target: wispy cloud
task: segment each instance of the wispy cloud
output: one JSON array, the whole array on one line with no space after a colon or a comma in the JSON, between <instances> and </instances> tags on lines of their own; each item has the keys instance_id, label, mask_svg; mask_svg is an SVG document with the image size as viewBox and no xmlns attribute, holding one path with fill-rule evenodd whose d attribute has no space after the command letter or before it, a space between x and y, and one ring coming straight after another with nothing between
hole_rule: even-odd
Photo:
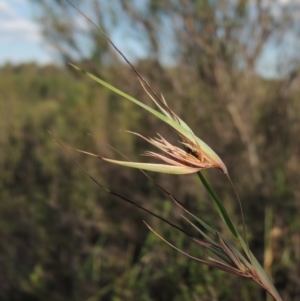
<instances>
[{"instance_id":1,"label":"wispy cloud","mask_svg":"<svg viewBox=\"0 0 300 301\"><path fill-rule=\"evenodd\" d=\"M2 17L0 23L0 40L2 43L6 43L18 41L27 41L36 42L41 41L42 38L38 26L33 21L29 19L29 16L23 15L18 10L22 10L22 6L26 4L24 1L16 0L8 2L4 0L0 0L0 11Z\"/></svg>"},{"instance_id":2,"label":"wispy cloud","mask_svg":"<svg viewBox=\"0 0 300 301\"><path fill-rule=\"evenodd\" d=\"M0 41L1 45L0 50L0 63L1 65L8 61L15 63L19 63L29 61L34 61L38 63L48 63L52 61L49 49L46 48L47 44L45 44L41 31L37 23L34 22L31 17L31 6L28 0L0 0Z\"/></svg>"},{"instance_id":3,"label":"wispy cloud","mask_svg":"<svg viewBox=\"0 0 300 301\"><path fill-rule=\"evenodd\" d=\"M0 41L5 43L12 42L20 42L25 41L38 42L42 40L42 38L38 28L35 24L28 20L22 19L11 19L13 20L4 21L0 22Z\"/></svg>"},{"instance_id":4,"label":"wispy cloud","mask_svg":"<svg viewBox=\"0 0 300 301\"><path fill-rule=\"evenodd\" d=\"M15 17L17 14L15 10L8 4L2 0L1 2L0 0L0 15L5 18Z\"/></svg>"}]
</instances>

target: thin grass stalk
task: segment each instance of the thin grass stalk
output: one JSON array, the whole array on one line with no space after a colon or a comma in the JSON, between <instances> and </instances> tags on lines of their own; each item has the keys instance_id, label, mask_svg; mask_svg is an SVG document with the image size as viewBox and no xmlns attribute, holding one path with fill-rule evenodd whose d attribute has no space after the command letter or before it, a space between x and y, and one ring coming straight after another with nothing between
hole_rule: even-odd
<instances>
[{"instance_id":1,"label":"thin grass stalk","mask_svg":"<svg viewBox=\"0 0 300 301\"><path fill-rule=\"evenodd\" d=\"M135 202L105 187L94 178L73 158L82 169L96 184L107 192L161 220L190 238L209 251L215 254L218 258L207 257L206 260L192 256L184 251L179 249L166 240L156 232L146 223L146 226L156 235L176 250L199 262L218 269L244 277L250 278L266 290L277 301L283 301L270 279L267 275L250 250L247 240L244 222L243 226L245 237L245 241L239 233L227 212L226 208L215 192L201 173L201 169L216 168L222 170L229 180L236 191L229 177L227 169L220 157L204 142L194 134L187 124L174 113L167 104L163 96L159 96L104 32L92 21L67 0L72 6L88 20L106 37L108 41L124 59L138 77L141 84L145 91L162 113L155 110L120 90L76 66L71 65L76 69L86 74L92 79L102 85L143 108L173 128L180 138L184 149L179 148L171 144L161 136L157 138L147 138L140 136L165 153L164 155L152 152L145 153L156 159L164 161L165 164L140 163L127 161L121 161L110 159L78 149L73 149L75 150L108 162L134 168L143 169L158 172L178 174L197 173L202 183L209 194L221 218L225 222L233 236L238 239L244 251L248 258L246 258L230 243L221 237L217 231L198 218L198 220L205 229L213 235L212 239L192 222L185 218L192 226L196 228L203 238L197 238L180 227L145 208L139 205ZM236 192L241 208L242 219L244 220L242 206L238 195ZM69 154L67 147L57 141ZM182 205L169 194L178 206ZM194 215L183 209L192 216Z\"/></svg>"}]
</instances>

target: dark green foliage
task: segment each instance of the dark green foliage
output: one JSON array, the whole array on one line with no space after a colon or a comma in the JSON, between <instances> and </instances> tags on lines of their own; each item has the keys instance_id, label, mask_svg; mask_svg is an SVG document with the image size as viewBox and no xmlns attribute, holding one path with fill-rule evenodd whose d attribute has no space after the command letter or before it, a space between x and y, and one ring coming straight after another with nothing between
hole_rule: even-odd
<instances>
[{"instance_id":1,"label":"dark green foliage","mask_svg":"<svg viewBox=\"0 0 300 301\"><path fill-rule=\"evenodd\" d=\"M167 252L176 253L166 249L154 239L154 245L144 242L148 234L146 227L142 227L142 219L148 218L129 206L117 201L101 191L78 167L68 154L54 142L47 130L69 145L113 155L102 142L107 141L127 153L141 153L145 145L128 134L118 133L119 128L149 128L150 121L141 116L141 112L134 110L130 116L123 113L129 111L126 103L89 82L73 77L63 69L58 69L51 66L39 68L34 65L23 65L18 67L6 66L1 71L1 162L1 191L0 232L1 246L0 259L2 272L1 277L0 294L2 300L63 300L67 299L80 300L93 296L114 299L128 294L140 301L140 294L131 294L137 290L143 293L145 300L152 300L165 282L169 289L160 297L165 300L170 293L175 296L181 293L179 288L172 292L174 279L169 279L173 272L180 278L181 264L175 264L178 257L184 266L183 258L178 254L172 258L172 262L164 261ZM162 198L153 185L138 173L103 164L85 156L79 156L78 160L100 181L158 212L164 203ZM144 257L152 258L150 263L142 261ZM87 136L88 131L93 134L94 138ZM170 270L170 264L177 269ZM162 254L156 258L157 252Z\"/></svg>"},{"instance_id":2,"label":"dark green foliage","mask_svg":"<svg viewBox=\"0 0 300 301\"><path fill-rule=\"evenodd\" d=\"M47 132L49 130L64 143L79 148L116 157L102 142L107 142L134 158L148 148L143 142L125 133L120 133L117 129L132 129L147 135L167 131L143 112L85 78L51 66L39 68L34 65L22 65L17 67L7 66L3 67L0 74L0 141L1 145L0 216L0 299L5 300L209 300L216 298L223 300L258 300L261 293L259 289L251 283L198 264L169 248L149 232L142 222L144 218L171 242L195 256L203 256L203 251L197 245L167 226L102 192L81 170ZM274 106L267 100L261 103L262 110L258 119L258 131L271 149L264 147L266 152L262 168L266 176L262 191L252 188L251 175L244 175L244 166L236 166L235 162L243 161L244 155L239 143L227 139L217 142L231 172L244 204L248 231L254 253L263 255L263 236L264 204L269 204L273 211L273 229L279 229L281 234L272 238L272 250L274 254L274 275L285 300L296 300L296 282L299 277L296 241L297 218L295 197L299 191L296 181L299 177L294 165L290 165L299 143L295 138L299 132L293 112L298 109L298 102L291 101L285 114L278 110L279 103L274 102ZM160 194L155 186L138 172L102 163L93 158L75 153L76 157L85 168L102 183L130 197L143 205L189 229L180 216L177 207ZM153 175L153 176L197 214L221 230L222 226L214 223L216 216L207 197L201 196L200 184L191 176L182 177ZM192 114L193 107L201 105L201 126L204 140L214 142L210 137L210 124L215 124L214 116L205 116L206 104L190 102L183 113L191 125L199 123L200 118ZM124 67L122 76L113 69L101 70L119 87L147 102L137 83L130 82L128 87L128 70ZM221 188L228 210L238 212L231 190L225 185L218 172L211 172L214 187ZM275 134L272 126L279 125L271 118L277 111L286 121ZM265 98L277 83L260 81ZM240 149L232 159L229 151L233 143ZM230 137L230 123L223 125L225 137ZM185 94L193 96L195 87L191 87ZM94 137L86 136L90 132ZM169 70L175 75L175 70Z\"/></svg>"}]
</instances>

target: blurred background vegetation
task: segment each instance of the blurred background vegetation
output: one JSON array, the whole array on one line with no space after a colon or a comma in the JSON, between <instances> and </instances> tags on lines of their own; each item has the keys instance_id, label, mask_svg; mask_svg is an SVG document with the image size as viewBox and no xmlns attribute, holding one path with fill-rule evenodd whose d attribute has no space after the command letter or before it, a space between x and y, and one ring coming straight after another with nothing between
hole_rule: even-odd
<instances>
[{"instance_id":1,"label":"blurred background vegetation","mask_svg":"<svg viewBox=\"0 0 300 301\"><path fill-rule=\"evenodd\" d=\"M149 148L144 141L118 130L132 130L151 137L158 132L176 141L176 135L150 115L68 67L67 62L72 61L146 103L151 104L131 70L110 47L103 36L65 1L31 0L37 11L36 20L43 27L44 36L58 51L62 64L41 67L34 64L6 65L0 69L0 243L0 300L115 300L216 300L265 300L264 292L252 282L202 266L171 249L148 231L141 221L145 220L167 239L195 256L203 256L201 249L170 227L100 190L53 140L47 129L67 145L115 158L119 155L107 147L108 143L134 160L141 160L139 155ZM163 93L171 108L206 142L219 154L227 166L241 198L244 208L250 247L265 267L285 301L300 300L300 243L299 224L300 188L299 158L300 152L299 51L289 48L287 37L297 37L299 10L297 2L281 7L281 1L178 0L150 1L74 1L72 1L112 37L123 27L122 35L117 39L131 42L133 54L129 54L138 69L158 92ZM103 184L185 228L179 210L138 171L110 165L87 156L74 154L80 163ZM226 230L220 222L203 188L195 176L174 176L153 174L153 178L191 209L226 236ZM210 170L205 173L237 223L241 225L239 207L230 186L220 171ZM257 70L265 47L277 49L278 67L272 78L262 78Z\"/></svg>"}]
</instances>

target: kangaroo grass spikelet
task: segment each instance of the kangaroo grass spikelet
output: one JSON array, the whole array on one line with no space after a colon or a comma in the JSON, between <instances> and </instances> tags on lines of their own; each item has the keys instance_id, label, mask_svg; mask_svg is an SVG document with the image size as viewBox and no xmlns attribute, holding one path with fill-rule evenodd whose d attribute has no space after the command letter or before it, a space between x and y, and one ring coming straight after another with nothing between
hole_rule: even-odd
<instances>
[{"instance_id":1,"label":"kangaroo grass spikelet","mask_svg":"<svg viewBox=\"0 0 300 301\"><path fill-rule=\"evenodd\" d=\"M113 91L138 105L154 115L172 127L181 139L180 143L183 147L181 148L170 143L158 133L156 138L147 138L135 132L128 132L142 138L152 145L159 149L163 153L158 153L151 151L146 151L146 155L168 164L145 163L141 162L122 161L107 158L89 152L72 148L79 152L95 157L104 161L128 167L157 172L172 174L186 174L197 173L202 183L211 197L216 207L218 212L232 233L239 241L246 256L244 256L234 247L220 236L216 230L212 230L214 237L213 243L209 238L205 240L194 237L187 233L182 229L130 201L129 202L152 215L162 220L183 233L187 235L200 245L211 252L218 257L218 259L210 256L206 256L206 260L194 257L179 249L167 241L159 235L148 225L149 229L168 244L180 252L197 261L212 267L214 267L229 273L238 275L242 277L249 278L256 282L278 301L282 300L276 289L267 275L250 250L247 241L245 242L236 229L223 204L214 191L200 172L202 169L216 168L221 169L232 184L226 166L220 158L208 145L195 135L188 125L177 116L169 107L163 97L158 99L151 98L158 107L162 113L155 110L93 75L71 64L76 69L86 74L91 78L107 88ZM213 229L201 220L201 225L206 225L206 229ZM123 197L109 191L111 193L123 199ZM244 223L243 225L244 233L246 233ZM149 91L145 92L150 96ZM238 195L237 196L241 207L241 205ZM144 84L141 85L145 88Z\"/></svg>"},{"instance_id":2,"label":"kangaroo grass spikelet","mask_svg":"<svg viewBox=\"0 0 300 301\"><path fill-rule=\"evenodd\" d=\"M146 151L145 155L162 162L164 164L125 161L110 159L82 150L66 146L59 141L55 139L80 167L96 184L107 192L131 204L166 223L191 239L204 249L207 253L204 259L193 256L175 246L156 232L145 222L146 226L157 236L177 251L203 264L246 278L252 279L278 301L282 300L272 282L250 250L247 239L241 202L224 163L214 150L209 147L206 143L196 136L190 127L178 116L171 110L162 94L159 96L105 33L92 21L67 0L71 5L97 28L107 39L110 44L124 59L136 75L144 90L156 106L158 111L146 105L138 100L92 74L72 64L75 69L82 72L98 83L146 110L171 127L180 138L181 147L171 144L168 140L158 133L155 138L147 138L140 134L133 132L128 132L143 139L162 152ZM173 202L187 213L190 218L183 216L184 220L196 230L200 237L191 234L169 221L141 206L135 202L105 187L89 174L74 158L69 152L68 148L97 158L107 162L133 168L138 168L159 188L170 197ZM240 245L242 250L241 252L229 241L224 239L216 229L200 218L196 216L191 212L171 194L149 177L143 170L172 174L186 174L197 173L202 183L212 200L220 216L227 226L233 236ZM200 171L211 168L220 169L227 177L233 187L240 205L245 239L240 235L222 202Z\"/></svg>"},{"instance_id":3,"label":"kangaroo grass spikelet","mask_svg":"<svg viewBox=\"0 0 300 301\"><path fill-rule=\"evenodd\" d=\"M170 164L171 165L126 162L100 157L105 161L129 167L164 173L183 174L195 173L200 170L214 167L222 170L226 174L228 173L225 165L218 155L203 141L195 135L191 129L169 108L165 102L161 101L159 105L154 101L162 111L164 115L139 101L131 96L91 74L72 64L70 64L71 66L87 75L94 80L109 89L142 107L172 127L182 139L182 144L186 150L179 148L168 143L166 139L159 135L160 138L148 139L140 135L138 136L142 137L150 143L165 152L168 156L161 155L151 152L146 153L155 158ZM160 105L164 104L164 108Z\"/></svg>"}]
</instances>

